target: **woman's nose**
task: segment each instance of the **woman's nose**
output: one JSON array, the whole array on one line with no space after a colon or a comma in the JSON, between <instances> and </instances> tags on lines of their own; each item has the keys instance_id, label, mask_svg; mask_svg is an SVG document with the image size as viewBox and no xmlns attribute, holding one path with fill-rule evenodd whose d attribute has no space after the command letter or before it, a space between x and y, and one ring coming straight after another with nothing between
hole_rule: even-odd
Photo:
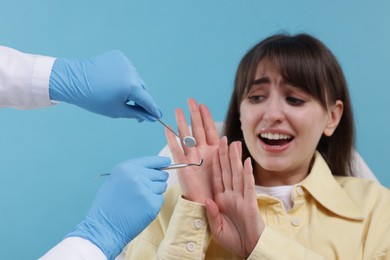
<instances>
[{"instance_id":1,"label":"woman's nose","mask_svg":"<svg viewBox=\"0 0 390 260\"><path fill-rule=\"evenodd\" d=\"M264 116L263 116L265 121L267 121L269 123L282 122L284 119L284 108L282 100L281 100L278 98L270 98L267 100L267 104L265 107Z\"/></svg>"}]
</instances>

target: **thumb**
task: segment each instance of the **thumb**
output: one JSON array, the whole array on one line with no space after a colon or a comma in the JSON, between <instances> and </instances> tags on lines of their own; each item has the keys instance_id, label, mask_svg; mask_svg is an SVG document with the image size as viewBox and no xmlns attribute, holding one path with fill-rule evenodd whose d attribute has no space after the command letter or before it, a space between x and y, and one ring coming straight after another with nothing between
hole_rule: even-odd
<instances>
[{"instance_id":1,"label":"thumb","mask_svg":"<svg viewBox=\"0 0 390 260\"><path fill-rule=\"evenodd\" d=\"M131 163L132 163L144 166L144 167L152 169L160 169L166 167L171 163L171 159L169 157L157 156L149 156L147 157L142 157L130 160L128 161Z\"/></svg>"},{"instance_id":2,"label":"thumb","mask_svg":"<svg viewBox=\"0 0 390 260\"><path fill-rule=\"evenodd\" d=\"M137 105L141 107L152 116L159 118L162 116L162 113L154 101L152 97L146 89L147 88L141 87L136 87L132 89L131 93L128 98L128 102L132 101L133 102Z\"/></svg>"},{"instance_id":3,"label":"thumb","mask_svg":"<svg viewBox=\"0 0 390 260\"><path fill-rule=\"evenodd\" d=\"M211 199L208 198L205 200L206 214L209 224L211 233L214 235L219 233L220 230L222 230L222 220L221 215L219 211L219 209L215 202Z\"/></svg>"},{"instance_id":4,"label":"thumb","mask_svg":"<svg viewBox=\"0 0 390 260\"><path fill-rule=\"evenodd\" d=\"M134 118L141 122L145 120L151 122L157 121L156 120L156 116L155 116L151 114L142 107L137 104L123 104L125 105L119 107L118 109L118 113L119 117L124 118Z\"/></svg>"}]
</instances>

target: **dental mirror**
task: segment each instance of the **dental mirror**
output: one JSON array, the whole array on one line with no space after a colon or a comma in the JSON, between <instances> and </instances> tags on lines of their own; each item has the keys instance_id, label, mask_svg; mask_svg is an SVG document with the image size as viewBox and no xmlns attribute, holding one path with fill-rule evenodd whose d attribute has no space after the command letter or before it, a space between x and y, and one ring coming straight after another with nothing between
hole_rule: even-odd
<instances>
[{"instance_id":1,"label":"dental mirror","mask_svg":"<svg viewBox=\"0 0 390 260\"><path fill-rule=\"evenodd\" d=\"M172 129L162 121L158 118L156 118L162 125L168 129L180 139L184 144L185 145L190 148L195 146L196 144L196 139L194 137L190 136L186 136L183 138L182 138Z\"/></svg>"}]
</instances>

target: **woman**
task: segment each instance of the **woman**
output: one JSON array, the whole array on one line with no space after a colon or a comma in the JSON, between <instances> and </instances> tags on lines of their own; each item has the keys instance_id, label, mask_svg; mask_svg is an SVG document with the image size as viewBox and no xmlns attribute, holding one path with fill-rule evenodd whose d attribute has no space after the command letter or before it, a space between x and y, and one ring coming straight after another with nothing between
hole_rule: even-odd
<instances>
[{"instance_id":1,"label":"woman","mask_svg":"<svg viewBox=\"0 0 390 260\"><path fill-rule=\"evenodd\" d=\"M294 35L274 35L257 44L244 56L237 71L235 85L226 120L225 135L219 142L210 114L204 105L197 105L194 100L189 100L192 130L198 144L194 150L185 147L181 150L172 134L167 132L168 143L176 162L205 160L203 166L179 170L179 185L166 193L166 202L158 218L130 247L128 258L137 257L169 259L343 259L389 259L390 253L390 191L374 182L352 177L350 163L354 137L353 117L347 86L341 69L332 53L318 40L306 34ZM176 115L179 131L183 136L189 133L183 112L178 109Z\"/></svg>"}]
</instances>

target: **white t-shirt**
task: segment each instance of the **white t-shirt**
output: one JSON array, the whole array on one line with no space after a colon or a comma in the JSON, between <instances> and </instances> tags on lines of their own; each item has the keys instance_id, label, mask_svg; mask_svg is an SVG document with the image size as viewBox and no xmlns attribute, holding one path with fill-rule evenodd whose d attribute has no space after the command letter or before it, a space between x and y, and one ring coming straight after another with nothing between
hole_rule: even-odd
<instances>
[{"instance_id":1,"label":"white t-shirt","mask_svg":"<svg viewBox=\"0 0 390 260\"><path fill-rule=\"evenodd\" d=\"M283 204L287 213L292 207L293 203L291 199L292 190L294 186L292 185L280 186L270 187L260 186L256 185L255 188L257 193L260 194L266 194L266 195L274 197L280 200Z\"/></svg>"}]
</instances>

